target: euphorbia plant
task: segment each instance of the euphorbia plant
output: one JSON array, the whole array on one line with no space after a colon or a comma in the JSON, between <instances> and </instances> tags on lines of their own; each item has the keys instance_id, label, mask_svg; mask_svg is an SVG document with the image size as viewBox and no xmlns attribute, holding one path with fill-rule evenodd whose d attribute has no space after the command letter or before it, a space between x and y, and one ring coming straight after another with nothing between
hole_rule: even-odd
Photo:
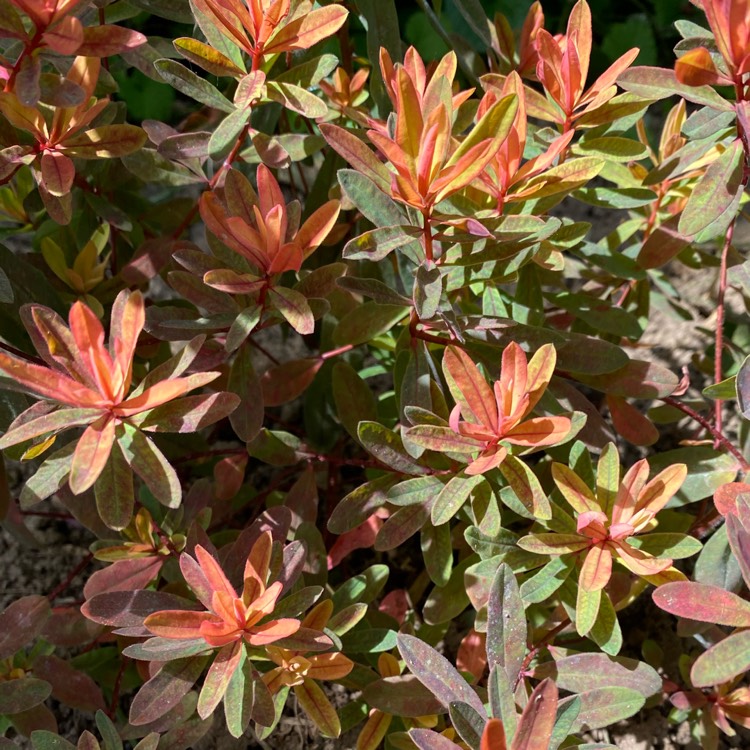
<instances>
[{"instance_id":1,"label":"euphorbia plant","mask_svg":"<svg viewBox=\"0 0 750 750\"><path fill-rule=\"evenodd\" d=\"M79 301L71 307L68 328L54 311L39 305L25 307L22 313L29 335L46 366L0 352L0 371L14 386L44 399L18 416L0 441L3 448L42 437L47 449L61 431L80 426L87 427L79 440L65 449L64 463L71 490L78 495L95 485L98 509L110 527L123 528L130 521L133 505L132 479L126 479L131 467L166 505L179 504L180 492L176 474L152 439L143 433L150 431L190 431L222 418L237 406L237 398L228 392L182 398L186 393L215 380L219 374L211 372L196 373L182 377L201 344L196 340L184 356L146 376L131 393L134 354L145 319L145 306L141 292L121 291L113 305L109 346L104 345L104 328L92 310Z\"/></svg>"},{"instance_id":2,"label":"euphorbia plant","mask_svg":"<svg viewBox=\"0 0 750 750\"><path fill-rule=\"evenodd\" d=\"M610 726L613 737L647 702L671 707L707 749L746 722L750 617L744 589L750 580L748 485L732 481L749 471L750 372L744 311L725 303L730 285L745 294L748 274L737 226L748 176L747 2L701 2L711 29L680 22L676 64L657 45L598 26L585 0L560 19L533 2L520 29L474 2L421 3L401 30L394 1L240 0L45 2L0 1L0 232L10 247L0 246L0 518L15 541L32 542L37 529L81 539L90 549L49 585L34 579L0 614L0 746L27 736L33 748L67 747L54 712L57 701L94 715L101 743L89 729L74 739L80 747L192 748L219 723L243 745L285 746L284 722L293 714L302 736L355 737L357 750L563 750L587 746L583 733ZM705 277L718 268L716 308L695 304L685 280ZM661 335L675 310L693 337ZM425 28L449 46L434 60ZM679 671L658 657L680 645ZM673 632L654 606L681 617Z\"/></svg>"}]
</instances>

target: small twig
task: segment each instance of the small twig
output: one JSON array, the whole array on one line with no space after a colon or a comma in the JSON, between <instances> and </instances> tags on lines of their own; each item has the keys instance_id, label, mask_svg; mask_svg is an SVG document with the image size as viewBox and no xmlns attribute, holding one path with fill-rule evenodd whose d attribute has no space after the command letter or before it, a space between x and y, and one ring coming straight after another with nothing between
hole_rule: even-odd
<instances>
[{"instance_id":1,"label":"small twig","mask_svg":"<svg viewBox=\"0 0 750 750\"><path fill-rule=\"evenodd\" d=\"M86 556L70 573L67 578L50 593L47 595L47 599L51 602L55 600L61 593L65 591L72 582L90 563L93 559L94 555L90 552Z\"/></svg>"},{"instance_id":2,"label":"small twig","mask_svg":"<svg viewBox=\"0 0 750 750\"><path fill-rule=\"evenodd\" d=\"M736 446L718 429L705 418L693 409L680 401L670 396L659 399L665 403L676 408L697 422L708 431L713 437L717 446L721 445L738 460L743 472L747 473L750 469L750 465Z\"/></svg>"}]
</instances>

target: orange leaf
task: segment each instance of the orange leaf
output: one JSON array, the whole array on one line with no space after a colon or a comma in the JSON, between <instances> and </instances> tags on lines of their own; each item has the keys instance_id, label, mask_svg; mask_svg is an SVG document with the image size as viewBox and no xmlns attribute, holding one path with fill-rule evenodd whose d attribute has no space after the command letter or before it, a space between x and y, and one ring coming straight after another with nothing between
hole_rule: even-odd
<instances>
[{"instance_id":1,"label":"orange leaf","mask_svg":"<svg viewBox=\"0 0 750 750\"><path fill-rule=\"evenodd\" d=\"M688 51L678 59L675 65L675 74L679 82L690 86L713 85L724 85L731 84L731 80L719 72L708 50L704 47L697 47Z\"/></svg>"},{"instance_id":2,"label":"orange leaf","mask_svg":"<svg viewBox=\"0 0 750 750\"><path fill-rule=\"evenodd\" d=\"M558 488L570 505L579 513L584 513L590 511L602 511L592 491L578 475L565 465L554 462L551 470L553 479Z\"/></svg>"},{"instance_id":3,"label":"orange leaf","mask_svg":"<svg viewBox=\"0 0 750 750\"><path fill-rule=\"evenodd\" d=\"M612 554L610 550L603 545L598 544L591 547L585 557L579 576L579 585L585 590L591 592L601 590L608 582L611 576L612 568Z\"/></svg>"},{"instance_id":4,"label":"orange leaf","mask_svg":"<svg viewBox=\"0 0 750 750\"><path fill-rule=\"evenodd\" d=\"M465 418L471 417L483 425L493 430L497 430L498 422L497 410L494 395L487 382L467 353L462 349L450 346L445 351L443 359L443 369L449 387L454 398L468 413L463 413Z\"/></svg>"},{"instance_id":5,"label":"orange leaf","mask_svg":"<svg viewBox=\"0 0 750 750\"><path fill-rule=\"evenodd\" d=\"M492 718L486 723L481 739L480 750L506 750L507 746L506 741L506 737L502 721L498 719Z\"/></svg>"},{"instance_id":6,"label":"orange leaf","mask_svg":"<svg viewBox=\"0 0 750 750\"><path fill-rule=\"evenodd\" d=\"M201 638L200 625L205 622L217 622L217 618L212 612L206 612L182 610L164 610L152 614L146 617L143 624L150 632L157 636L173 639L190 639Z\"/></svg>"},{"instance_id":7,"label":"orange leaf","mask_svg":"<svg viewBox=\"0 0 750 750\"><path fill-rule=\"evenodd\" d=\"M74 494L80 494L92 486L103 470L109 458L115 436L115 421L110 414L106 414L87 427L77 444L73 456L70 473L69 485Z\"/></svg>"}]
</instances>

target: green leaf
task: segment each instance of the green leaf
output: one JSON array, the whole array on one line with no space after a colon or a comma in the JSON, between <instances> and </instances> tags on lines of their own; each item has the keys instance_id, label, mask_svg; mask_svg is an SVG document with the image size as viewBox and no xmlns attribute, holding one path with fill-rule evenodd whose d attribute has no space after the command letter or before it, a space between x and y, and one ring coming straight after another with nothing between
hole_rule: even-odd
<instances>
[{"instance_id":1,"label":"green leaf","mask_svg":"<svg viewBox=\"0 0 750 750\"><path fill-rule=\"evenodd\" d=\"M378 179L374 180L366 175L352 169L342 169L338 171L337 178L343 192L349 201L354 204L365 217L369 221L377 227L390 228L406 224L406 217L404 212L395 201L389 197L390 185L390 174L369 149L367 151L386 172L378 175ZM366 148L360 140L363 148Z\"/></svg>"},{"instance_id":2,"label":"green leaf","mask_svg":"<svg viewBox=\"0 0 750 750\"><path fill-rule=\"evenodd\" d=\"M333 332L334 343L338 346L350 344L356 346L370 341L374 338L387 332L408 314L408 308L391 305L382 305L372 302L367 302L355 308L346 314L339 322Z\"/></svg>"},{"instance_id":3,"label":"green leaf","mask_svg":"<svg viewBox=\"0 0 750 750\"><path fill-rule=\"evenodd\" d=\"M732 399L737 397L737 390L736 386L737 376L734 375L717 383L708 386L702 390L702 396L716 400Z\"/></svg>"},{"instance_id":4,"label":"green leaf","mask_svg":"<svg viewBox=\"0 0 750 750\"><path fill-rule=\"evenodd\" d=\"M395 0L356 0L356 7L366 21L366 35L368 59L378 61L381 48L385 48L394 61L401 59L402 47L399 29L399 20ZM371 83L371 93L378 108L379 117L385 119L392 106L386 92L379 66L374 66L374 79Z\"/></svg>"},{"instance_id":5,"label":"green leaf","mask_svg":"<svg viewBox=\"0 0 750 750\"><path fill-rule=\"evenodd\" d=\"M413 232L407 233L413 228L405 226L382 226L368 231L348 241L343 250L343 257L348 260L369 260L373 262L381 261L393 251L414 243Z\"/></svg>"},{"instance_id":6,"label":"green leaf","mask_svg":"<svg viewBox=\"0 0 750 750\"><path fill-rule=\"evenodd\" d=\"M736 377L736 395L739 407L741 412L746 419L750 419L750 355L743 360Z\"/></svg>"},{"instance_id":7,"label":"green leaf","mask_svg":"<svg viewBox=\"0 0 750 750\"><path fill-rule=\"evenodd\" d=\"M177 61L169 59L161 59L154 62L154 67L162 78L180 92L193 99L212 108L228 113L235 113L235 106L213 85Z\"/></svg>"},{"instance_id":8,"label":"green leaf","mask_svg":"<svg viewBox=\"0 0 750 750\"><path fill-rule=\"evenodd\" d=\"M536 573L524 581L520 588L520 595L525 603L541 603L554 594L569 576L575 566L575 557L565 555L554 558Z\"/></svg>"},{"instance_id":9,"label":"green leaf","mask_svg":"<svg viewBox=\"0 0 750 750\"><path fill-rule=\"evenodd\" d=\"M523 461L509 454L499 466L501 472L518 499L535 519L544 520L551 518L551 510L548 498L536 476Z\"/></svg>"},{"instance_id":10,"label":"green leaf","mask_svg":"<svg viewBox=\"0 0 750 750\"><path fill-rule=\"evenodd\" d=\"M324 737L338 737L341 731L340 721L334 708L323 691L314 680L305 677L303 684L294 686L294 691L300 706L315 724Z\"/></svg>"},{"instance_id":11,"label":"green leaf","mask_svg":"<svg viewBox=\"0 0 750 750\"><path fill-rule=\"evenodd\" d=\"M625 71L618 78L618 84L624 89L649 99L657 100L676 95L696 104L708 106L715 110L728 111L732 110L732 103L722 98L714 89L707 85L693 86L680 83L675 76L674 70L643 66L636 66Z\"/></svg>"},{"instance_id":12,"label":"green leaf","mask_svg":"<svg viewBox=\"0 0 750 750\"><path fill-rule=\"evenodd\" d=\"M20 508L26 509L49 497L58 491L64 484L70 471L73 455L77 442L73 440L47 457L33 476L24 483L19 499Z\"/></svg>"},{"instance_id":13,"label":"green leaf","mask_svg":"<svg viewBox=\"0 0 750 750\"><path fill-rule=\"evenodd\" d=\"M437 526L428 523L422 527L420 543L423 557L428 575L437 587L446 586L453 577L451 573L453 561L453 552L449 524Z\"/></svg>"},{"instance_id":14,"label":"green leaf","mask_svg":"<svg viewBox=\"0 0 750 750\"><path fill-rule=\"evenodd\" d=\"M600 606L602 591L598 590L594 592L587 592L581 586L577 586L577 596L575 616L576 631L582 636L587 635L596 621Z\"/></svg>"},{"instance_id":15,"label":"green leaf","mask_svg":"<svg viewBox=\"0 0 750 750\"><path fill-rule=\"evenodd\" d=\"M159 502L171 508L179 507L182 497L182 490L180 482L174 469L153 441L139 430L126 423L122 423L123 430L118 434L117 443L131 469L138 474Z\"/></svg>"},{"instance_id":16,"label":"green leaf","mask_svg":"<svg viewBox=\"0 0 750 750\"><path fill-rule=\"evenodd\" d=\"M621 687L606 687L588 690L576 696L581 702L580 710L577 718L572 727L572 731L578 732L585 728L589 730L605 727L632 716L642 708L645 702L644 696L632 689ZM566 705L575 698L567 698L560 702L560 706Z\"/></svg>"},{"instance_id":17,"label":"green leaf","mask_svg":"<svg viewBox=\"0 0 750 750\"><path fill-rule=\"evenodd\" d=\"M724 235L737 214L741 197L744 191L743 179L745 155L742 143L738 138L712 163L701 177L693 190L680 218L678 227L680 232L702 242Z\"/></svg>"},{"instance_id":18,"label":"green leaf","mask_svg":"<svg viewBox=\"0 0 750 750\"><path fill-rule=\"evenodd\" d=\"M358 437L363 446L379 461L398 472L413 475L427 473L428 469L417 464L404 448L400 435L390 430L378 422L372 421L367 421L359 423L358 432Z\"/></svg>"},{"instance_id":19,"label":"green leaf","mask_svg":"<svg viewBox=\"0 0 750 750\"><path fill-rule=\"evenodd\" d=\"M277 79L267 82L266 89L266 94L269 99L279 103L283 106L305 117L312 119L324 117L328 111L326 104L316 96L300 86Z\"/></svg>"},{"instance_id":20,"label":"green leaf","mask_svg":"<svg viewBox=\"0 0 750 750\"><path fill-rule=\"evenodd\" d=\"M376 598L386 583L390 571L388 565L372 565L362 573L352 578L337 589L332 598L334 605L334 611L337 612L356 603L368 604Z\"/></svg>"},{"instance_id":21,"label":"green leaf","mask_svg":"<svg viewBox=\"0 0 750 750\"><path fill-rule=\"evenodd\" d=\"M76 750L76 746L65 739L55 732L44 730L37 730L32 732L30 737L32 746L34 750ZM17 745L13 744L14 748Z\"/></svg>"},{"instance_id":22,"label":"green leaf","mask_svg":"<svg viewBox=\"0 0 750 750\"><path fill-rule=\"evenodd\" d=\"M269 296L275 309L279 311L286 320L299 334L304 335L312 333L315 327L314 316L307 299L297 291L281 287L274 287L269 290Z\"/></svg>"},{"instance_id":23,"label":"green leaf","mask_svg":"<svg viewBox=\"0 0 750 750\"><path fill-rule=\"evenodd\" d=\"M452 725L462 739L472 748L478 748L481 741L482 734L486 723L486 718L466 703L459 701L454 701L449 704L449 712Z\"/></svg>"},{"instance_id":24,"label":"green leaf","mask_svg":"<svg viewBox=\"0 0 750 750\"><path fill-rule=\"evenodd\" d=\"M683 559L699 553L703 546L700 541L691 536L677 533L660 533L656 532L632 537L627 542L633 547L641 550L654 557L662 558Z\"/></svg>"},{"instance_id":25,"label":"green leaf","mask_svg":"<svg viewBox=\"0 0 750 750\"><path fill-rule=\"evenodd\" d=\"M666 507L676 507L701 500L712 495L718 487L734 480L738 470L737 460L730 454L714 450L709 446L691 446L659 453L649 458L651 469L653 474L675 463L685 463L688 467L688 474L685 481Z\"/></svg>"},{"instance_id":26,"label":"green leaf","mask_svg":"<svg viewBox=\"0 0 750 750\"><path fill-rule=\"evenodd\" d=\"M637 161L646 158L647 152L645 146L638 141L628 138L613 136L606 136L584 139L578 143L574 150L584 156L600 156L608 161L623 162Z\"/></svg>"},{"instance_id":27,"label":"green leaf","mask_svg":"<svg viewBox=\"0 0 750 750\"><path fill-rule=\"evenodd\" d=\"M484 477L480 475L467 477L460 474L451 479L442 489L440 493L435 499L431 512L432 524L436 527L446 523L452 519L468 499L477 486L485 482Z\"/></svg>"},{"instance_id":28,"label":"green leaf","mask_svg":"<svg viewBox=\"0 0 750 750\"><path fill-rule=\"evenodd\" d=\"M121 530L127 526L132 518L135 500L133 485L133 473L118 444L114 443L108 461L94 486L97 511L104 522L110 529Z\"/></svg>"},{"instance_id":29,"label":"green leaf","mask_svg":"<svg viewBox=\"0 0 750 750\"><path fill-rule=\"evenodd\" d=\"M388 474L360 485L342 499L334 509L328 521L328 530L335 534L342 534L355 528L365 521L377 510L387 502L387 494L389 490L399 479L391 474Z\"/></svg>"},{"instance_id":30,"label":"green leaf","mask_svg":"<svg viewBox=\"0 0 750 750\"><path fill-rule=\"evenodd\" d=\"M514 682L518 677L526 655L527 627L523 604L514 573L507 564L502 562L493 581L488 602L487 627L487 657L490 668L496 664L504 668L510 681Z\"/></svg>"},{"instance_id":31,"label":"green leaf","mask_svg":"<svg viewBox=\"0 0 750 750\"><path fill-rule=\"evenodd\" d=\"M292 84L307 89L314 87L323 79L330 75L338 65L338 60L335 55L327 53L306 61L274 76L274 81L284 83Z\"/></svg>"},{"instance_id":32,"label":"green leaf","mask_svg":"<svg viewBox=\"0 0 750 750\"><path fill-rule=\"evenodd\" d=\"M708 687L728 682L738 675L746 672L750 667L750 630L744 630L732 634L710 648L696 659L691 670L691 679L695 688Z\"/></svg>"},{"instance_id":33,"label":"green leaf","mask_svg":"<svg viewBox=\"0 0 750 750\"><path fill-rule=\"evenodd\" d=\"M349 434L359 441L358 428L360 423L368 421L373 422L377 420L378 415L376 398L366 383L348 363L341 361L335 364L332 373L332 386L337 415L340 421Z\"/></svg>"},{"instance_id":34,"label":"green leaf","mask_svg":"<svg viewBox=\"0 0 750 750\"><path fill-rule=\"evenodd\" d=\"M0 683L0 714L16 714L32 708L42 703L51 695L52 687L47 681L30 677L24 677L23 679L11 680Z\"/></svg>"}]
</instances>

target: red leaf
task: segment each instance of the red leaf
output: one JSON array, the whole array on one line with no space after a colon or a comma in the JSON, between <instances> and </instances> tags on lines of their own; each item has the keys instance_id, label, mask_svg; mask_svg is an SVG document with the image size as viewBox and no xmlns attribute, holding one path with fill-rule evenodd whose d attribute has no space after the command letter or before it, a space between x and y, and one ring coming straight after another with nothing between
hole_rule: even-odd
<instances>
[{"instance_id":1,"label":"red leaf","mask_svg":"<svg viewBox=\"0 0 750 750\"><path fill-rule=\"evenodd\" d=\"M110 24L87 26L83 31L83 40L78 50L78 54L93 57L107 57L137 48L147 42L147 37L137 31Z\"/></svg>"},{"instance_id":2,"label":"red leaf","mask_svg":"<svg viewBox=\"0 0 750 750\"><path fill-rule=\"evenodd\" d=\"M264 405L269 406L278 406L289 402L300 396L312 382L314 378L324 361L318 358L308 358L283 363L268 370L261 378L261 383Z\"/></svg>"}]
</instances>

